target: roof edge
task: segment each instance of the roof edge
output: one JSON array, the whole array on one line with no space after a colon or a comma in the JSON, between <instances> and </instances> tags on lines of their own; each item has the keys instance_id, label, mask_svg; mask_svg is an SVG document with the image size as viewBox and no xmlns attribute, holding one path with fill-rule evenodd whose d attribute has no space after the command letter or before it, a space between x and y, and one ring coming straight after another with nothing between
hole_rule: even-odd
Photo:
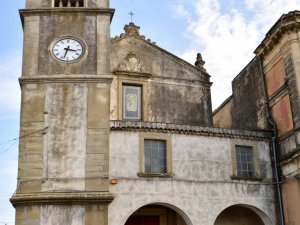
<instances>
[{"instance_id":1,"label":"roof edge","mask_svg":"<svg viewBox=\"0 0 300 225\"><path fill-rule=\"evenodd\" d=\"M273 48L280 40L285 33L291 31L295 31L300 30L300 11L298 10L294 10L296 11L291 11L287 14L283 14L271 28L266 34L265 37L259 45L255 50L254 53L259 56L263 56L273 49Z\"/></svg>"},{"instance_id":2,"label":"roof edge","mask_svg":"<svg viewBox=\"0 0 300 225\"><path fill-rule=\"evenodd\" d=\"M113 131L129 131L150 132L171 133L175 133L191 135L208 136L220 137L231 138L237 138L250 140L267 141L271 140L272 132L264 130L254 131L245 130L229 129L220 128L206 127L186 125L173 124L163 123L147 122L131 121L110 121L110 129Z\"/></svg>"}]
</instances>

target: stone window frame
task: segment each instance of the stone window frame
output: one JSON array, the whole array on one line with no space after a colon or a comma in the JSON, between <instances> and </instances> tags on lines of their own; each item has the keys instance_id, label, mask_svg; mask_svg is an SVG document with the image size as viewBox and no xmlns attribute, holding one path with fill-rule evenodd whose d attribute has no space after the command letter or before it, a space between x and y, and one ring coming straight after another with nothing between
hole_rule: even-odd
<instances>
[{"instance_id":1,"label":"stone window frame","mask_svg":"<svg viewBox=\"0 0 300 225\"><path fill-rule=\"evenodd\" d=\"M147 93L148 87L148 83L145 81L137 81L129 79L125 79L119 78L118 87L118 120L133 121L145 121L147 117L148 103ZM133 119L124 119L123 116L123 87L124 85L129 86L140 86L141 88L141 117L139 120Z\"/></svg>"},{"instance_id":2,"label":"stone window frame","mask_svg":"<svg viewBox=\"0 0 300 225\"><path fill-rule=\"evenodd\" d=\"M173 172L172 163L172 144L171 137L169 134L155 133L140 133L139 136L139 169L138 176L143 177L172 177L174 176ZM147 140L162 140L166 142L166 173L146 173L145 170L145 160L144 153L145 155L144 146L144 141Z\"/></svg>"},{"instance_id":3,"label":"stone window frame","mask_svg":"<svg viewBox=\"0 0 300 225\"><path fill-rule=\"evenodd\" d=\"M232 172L231 179L236 180L243 180L262 181L263 179L261 176L261 171L259 161L258 147L258 143L254 141L244 140L232 140L231 143L231 156ZM238 176L237 166L237 162L236 153L237 146L243 146L252 148L252 153L253 153L252 157L253 163L253 170L254 174L253 177L246 177Z\"/></svg>"},{"instance_id":4,"label":"stone window frame","mask_svg":"<svg viewBox=\"0 0 300 225\"><path fill-rule=\"evenodd\" d=\"M140 121L142 120L142 116L143 110L142 111L143 104L142 93L143 89L142 86L138 85L126 84L122 84L122 109L121 107L122 114L122 118L123 120L134 121ZM123 99L127 98L125 96L126 90L124 89L128 89L131 91L135 89L136 90L138 94L137 103L137 117L131 117L131 119L128 115L126 118L126 113L127 111L124 103L125 103L126 100Z\"/></svg>"}]
</instances>

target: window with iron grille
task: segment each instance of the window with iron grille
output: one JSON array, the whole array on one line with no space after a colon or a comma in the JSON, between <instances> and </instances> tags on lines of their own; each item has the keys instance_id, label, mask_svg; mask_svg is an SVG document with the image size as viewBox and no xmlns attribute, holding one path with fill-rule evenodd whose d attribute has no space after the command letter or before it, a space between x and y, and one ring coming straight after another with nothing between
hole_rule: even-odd
<instances>
[{"instance_id":1,"label":"window with iron grille","mask_svg":"<svg viewBox=\"0 0 300 225\"><path fill-rule=\"evenodd\" d=\"M253 178L255 174L254 175L253 156L253 148L248 146L236 146L236 153L237 171L237 175L238 177Z\"/></svg>"},{"instance_id":2,"label":"window with iron grille","mask_svg":"<svg viewBox=\"0 0 300 225\"><path fill-rule=\"evenodd\" d=\"M157 140L145 139L144 142L144 151L145 169L145 173L151 173L155 174L162 173L167 173L167 162L166 157L167 159L166 152L166 141L164 140Z\"/></svg>"},{"instance_id":3,"label":"window with iron grille","mask_svg":"<svg viewBox=\"0 0 300 225\"><path fill-rule=\"evenodd\" d=\"M54 5L54 7L84 7L84 0L55 0Z\"/></svg>"}]
</instances>

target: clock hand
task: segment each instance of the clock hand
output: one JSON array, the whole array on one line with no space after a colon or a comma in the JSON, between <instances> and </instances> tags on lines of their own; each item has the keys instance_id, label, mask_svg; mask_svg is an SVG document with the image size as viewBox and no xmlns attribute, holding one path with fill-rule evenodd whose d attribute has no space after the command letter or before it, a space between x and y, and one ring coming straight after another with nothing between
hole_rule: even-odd
<instances>
[{"instance_id":1,"label":"clock hand","mask_svg":"<svg viewBox=\"0 0 300 225\"><path fill-rule=\"evenodd\" d=\"M71 51L75 51L76 52L78 50L70 49L68 50Z\"/></svg>"},{"instance_id":2,"label":"clock hand","mask_svg":"<svg viewBox=\"0 0 300 225\"><path fill-rule=\"evenodd\" d=\"M65 58L67 54L67 53L70 49L70 46L68 46L68 47L63 49L66 51L64 57Z\"/></svg>"}]
</instances>

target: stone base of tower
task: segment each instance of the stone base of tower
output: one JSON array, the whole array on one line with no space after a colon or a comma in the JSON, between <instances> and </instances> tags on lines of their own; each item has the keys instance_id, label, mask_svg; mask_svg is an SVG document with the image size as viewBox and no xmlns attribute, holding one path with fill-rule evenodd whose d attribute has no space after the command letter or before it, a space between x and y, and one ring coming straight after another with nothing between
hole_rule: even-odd
<instances>
[{"instance_id":1,"label":"stone base of tower","mask_svg":"<svg viewBox=\"0 0 300 225\"><path fill-rule=\"evenodd\" d=\"M16 210L16 225L23 225L25 224L36 225L69 224L84 225L108 224L108 204L115 198L110 192L59 192L55 193L49 192L42 192L44 193L21 194L16 194L10 199Z\"/></svg>"}]
</instances>

